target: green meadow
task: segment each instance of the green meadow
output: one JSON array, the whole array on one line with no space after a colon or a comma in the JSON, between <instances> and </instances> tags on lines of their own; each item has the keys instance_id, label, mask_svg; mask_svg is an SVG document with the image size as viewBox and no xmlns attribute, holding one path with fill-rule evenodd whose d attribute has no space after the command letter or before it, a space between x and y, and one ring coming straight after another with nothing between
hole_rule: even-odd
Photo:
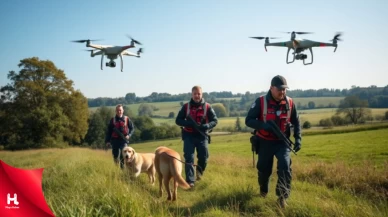
<instances>
[{"instance_id":1,"label":"green meadow","mask_svg":"<svg viewBox=\"0 0 388 217\"><path fill-rule=\"evenodd\" d=\"M176 116L181 108L179 100L174 102L165 102L147 103L153 106L158 109L154 113L154 115L167 117L165 118L152 118L155 124L167 123L170 124L175 124L175 118L167 118L170 112L174 112ZM318 125L321 119L329 118L335 114L337 109L335 108L324 108L322 109L298 110L300 117L301 123L308 121L313 125ZM320 104L326 105L332 103L338 105L340 101L344 97L315 97L311 98L296 98L294 99L297 104L299 102L303 105L307 105L309 101L314 101L317 107ZM227 128L234 127L236 122L236 117L226 117L224 118L219 118L219 123L216 130L219 130ZM373 108L371 111L371 116L374 118L378 116L382 117L388 109L386 108L382 109ZM141 104L130 104L126 106L128 106L133 113L137 114L138 109ZM240 117L241 123L243 126L245 121L245 117ZM93 107L88 109L92 112L94 111L99 107ZM114 106L110 106L108 107L114 109Z\"/></svg>"},{"instance_id":2,"label":"green meadow","mask_svg":"<svg viewBox=\"0 0 388 217\"><path fill-rule=\"evenodd\" d=\"M252 156L249 140L250 134L246 133L217 136L213 136L209 149L210 155L208 167L202 180L198 182L193 190L178 189L178 200L174 202L166 202L166 194L159 198L157 185L149 185L147 176L142 173L138 179L133 180L125 173L114 166L110 150L94 150L85 148L48 149L11 152L7 151L0 151L0 158L8 164L22 169L44 168L42 185L46 200L56 216L223 216L290 216L294 217L323 216L371 216L388 216L388 127L384 125L381 129L358 128L363 131L345 133L349 130L339 128L335 134L324 134L310 135L306 132L302 141L302 150L292 157L293 179L291 196L288 201L289 206L284 210L277 207L275 194L276 172L276 159L274 165L269 196L265 199L258 196L257 171L252 164ZM181 140L171 140L134 144L133 148L139 152L153 152L157 146L166 146L179 152L183 158Z\"/></svg>"}]
</instances>

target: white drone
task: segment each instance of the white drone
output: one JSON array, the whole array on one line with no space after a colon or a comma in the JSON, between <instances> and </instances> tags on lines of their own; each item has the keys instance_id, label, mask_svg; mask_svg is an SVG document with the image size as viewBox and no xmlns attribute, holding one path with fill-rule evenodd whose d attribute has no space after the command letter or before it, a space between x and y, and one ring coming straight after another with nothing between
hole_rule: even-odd
<instances>
[{"instance_id":1,"label":"white drone","mask_svg":"<svg viewBox=\"0 0 388 217\"><path fill-rule=\"evenodd\" d=\"M276 39L276 37L251 37L251 38L260 40L265 39L265 43L264 45L266 52L267 50L267 46L287 47L288 48L287 52L286 61L287 64L293 63L295 60L303 60L303 64L305 65L309 65L313 63L313 53L312 48L315 47L335 47L334 52L336 51L338 46L337 41L341 41L340 37L342 33L337 33L333 38L331 41L334 43L319 42L310 40L302 39L296 39L296 34L311 34L311 32L298 32L292 31L294 32L287 32L288 34L291 33L291 37L290 41L270 43L269 39ZM307 54L302 53L307 49L309 49L311 56L311 61L307 63L306 64L305 59L307 59ZM293 57L292 61L288 61L289 53L291 49L295 52L292 53Z\"/></svg>"},{"instance_id":2,"label":"white drone","mask_svg":"<svg viewBox=\"0 0 388 217\"><path fill-rule=\"evenodd\" d=\"M131 56L138 57L139 59L141 52L142 54L143 50L141 47L136 53L134 53L127 51L127 49L136 47L135 44L142 45L140 42L128 36L131 40L131 44L126 46L118 46L104 45L100 45L92 44L91 41L99 41L97 40L89 40L91 39L83 40L76 40L71 42L81 43L85 43L86 41L86 47L94 48L94 50L86 50L91 52L91 57L93 57L97 55L101 55L101 70L103 70L103 60L105 54L109 60L110 58L110 62L106 62L106 67L112 67L112 68L116 67L116 64L114 60L119 56L121 60L121 71L123 71L123 60L122 56Z\"/></svg>"}]
</instances>

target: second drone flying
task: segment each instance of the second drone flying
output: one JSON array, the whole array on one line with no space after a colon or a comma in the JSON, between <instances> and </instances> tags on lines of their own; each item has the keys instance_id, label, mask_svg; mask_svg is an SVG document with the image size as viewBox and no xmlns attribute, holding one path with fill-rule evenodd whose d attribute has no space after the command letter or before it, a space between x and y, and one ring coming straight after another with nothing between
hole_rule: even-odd
<instances>
[{"instance_id":1,"label":"second drone flying","mask_svg":"<svg viewBox=\"0 0 388 217\"><path fill-rule=\"evenodd\" d=\"M83 40L76 40L71 42L81 43L85 43L86 41L86 47L94 48L94 50L87 50L91 52L91 57L93 57L97 55L101 55L101 71L103 68L103 61L105 54L110 61L106 62L106 66L114 68L116 64L114 60L119 56L121 61L121 71L123 71L123 61L122 56L129 56L140 57L140 55L143 51L142 47L135 53L134 53L127 51L127 49L137 47L134 45L139 44L137 45L142 45L140 42L128 36L131 40L131 45L121 46L99 45L90 43L93 41L99 41L97 40L89 40L91 39Z\"/></svg>"},{"instance_id":2,"label":"second drone flying","mask_svg":"<svg viewBox=\"0 0 388 217\"><path fill-rule=\"evenodd\" d=\"M296 60L303 60L304 65L309 65L313 63L313 53L312 48L315 47L326 47L328 46L335 47L334 52L336 51L338 46L337 41L341 41L340 37L341 35L342 34L338 33L333 37L332 42L332 43L323 42L319 42L305 39L296 39L296 34L302 35L303 34L311 34L311 32L298 32L292 31L294 32L287 32L288 34L291 33L291 37L290 41L270 43L269 39L277 39L274 37L250 37L252 38L261 40L265 38L265 42L264 46L266 51L267 51L267 46L271 46L286 47L288 48L287 52L286 61L287 64L292 63ZM305 59L307 59L307 54L302 53L307 49L309 49L311 56L311 61L307 63L306 64ZM292 48L293 50L293 57L292 61L288 61L289 53Z\"/></svg>"}]
</instances>

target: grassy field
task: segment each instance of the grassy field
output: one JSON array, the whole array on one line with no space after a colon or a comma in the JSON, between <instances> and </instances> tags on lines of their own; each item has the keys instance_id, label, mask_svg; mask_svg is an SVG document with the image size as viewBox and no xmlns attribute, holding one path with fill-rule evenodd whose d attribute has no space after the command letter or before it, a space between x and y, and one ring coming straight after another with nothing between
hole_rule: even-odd
<instances>
[{"instance_id":1,"label":"grassy field","mask_svg":"<svg viewBox=\"0 0 388 217\"><path fill-rule=\"evenodd\" d=\"M337 109L333 108L329 108L331 109L321 109L303 110L299 110L300 119L301 123L305 123L303 122L308 121L313 125L318 125L320 120L322 119L329 118L334 115L335 115ZM384 116L385 112L388 111L388 108L382 108L384 109L377 108L373 108L372 110L371 108L371 113L372 117L380 116Z\"/></svg>"},{"instance_id":2,"label":"grassy field","mask_svg":"<svg viewBox=\"0 0 388 217\"><path fill-rule=\"evenodd\" d=\"M176 101L174 102L163 102L147 103L149 104L159 109L160 110L154 111L154 115L166 116L167 117L170 112L174 112L176 115L181 107L180 104L181 101ZM338 106L339 102L345 97L313 97L311 98L294 98L295 103L301 103L301 105L306 105L311 101L315 102L315 106L322 105L329 105L327 104L332 103ZM128 104L129 108L136 114L137 114L140 104ZM224 100L238 100L239 102L239 98L224 98ZM93 107L88 109L90 109L90 111L94 111L99 107ZM113 106L107 106L110 108L116 108Z\"/></svg>"},{"instance_id":3,"label":"grassy field","mask_svg":"<svg viewBox=\"0 0 388 217\"><path fill-rule=\"evenodd\" d=\"M310 110L299 110L300 120L302 125L305 121L309 121L312 125L318 126L320 120L322 119L329 118L334 115L336 114L336 109L314 109ZM220 130L229 127L234 127L236 122L236 117L227 117L223 118L219 118L219 121L217 126L215 130ZM380 116L384 116L386 111L388 111L388 107L383 109L371 109L371 113L372 117ZM175 124L175 118L173 119L157 118L153 118L153 120L155 124L166 123L171 124ZM240 122L242 126L245 126L245 117L240 117Z\"/></svg>"},{"instance_id":4,"label":"grassy field","mask_svg":"<svg viewBox=\"0 0 388 217\"><path fill-rule=\"evenodd\" d=\"M296 104L300 103L303 107L303 105L309 105L307 104L311 101L314 102L316 107L321 106L326 106L330 104L333 104L337 106L341 103L339 102L345 98L343 97L305 97L303 98L293 98L295 103Z\"/></svg>"},{"instance_id":5,"label":"grassy field","mask_svg":"<svg viewBox=\"0 0 388 217\"><path fill-rule=\"evenodd\" d=\"M388 142L388 128L351 133L303 136L302 149L297 156L292 156L293 179L291 196L288 202L289 206L284 210L277 208L274 190L276 177L276 162L271 180L270 194L265 199L258 197L257 172L252 166L252 155L250 151L249 134L235 134L223 136L214 136L209 147L210 155L208 167L202 181L198 182L194 190L185 191L178 189L178 202L166 202L166 197L158 198L157 187L149 185L147 176L143 174L136 180L129 180L128 176L113 165L110 152L80 148L35 150L14 152L0 151L0 159L13 166L26 169L45 168L43 174L43 190L47 201L56 216L209 216L290 216L294 217L315 216L388 216L388 151L386 146ZM153 152L156 147L163 145L176 150L182 155L182 142L178 140L167 140L132 145L139 152Z\"/></svg>"},{"instance_id":6,"label":"grassy field","mask_svg":"<svg viewBox=\"0 0 388 217\"><path fill-rule=\"evenodd\" d=\"M154 115L158 115L168 117L168 116L170 112L175 112L173 113L177 114L181 107L180 105L180 101L175 101L177 102L165 102L147 103L148 104L149 104L159 109L156 111L154 111ZM138 109L140 105L141 104L130 104L126 106L128 106L134 114L137 114L138 113ZM100 107L92 107L88 109L93 112L94 111ZM114 106L108 106L108 108L110 108L114 109L116 107Z\"/></svg>"},{"instance_id":7,"label":"grassy field","mask_svg":"<svg viewBox=\"0 0 388 217\"><path fill-rule=\"evenodd\" d=\"M317 125L321 119L329 118L336 113L336 108L326 108L324 109L300 110L299 111L301 123L308 121L313 125ZM167 102L149 103L159 109L154 111L154 115L163 116L167 117L170 112L174 112L176 116L181 108L180 104L180 100L175 102ZM316 97L314 98L296 98L294 99L296 103L299 102L303 105L308 103L310 101L314 101L317 105L322 104L326 105L332 103L338 105L339 101L343 99L343 97ZM217 127L219 129L230 127L234 127L236 121L236 117L227 117L225 118L220 118L219 123ZM154 124L166 123L171 124L175 124L175 118L171 119L163 118L153 118ZM384 116L385 112L388 111L388 108L381 109L377 109L373 108L375 109L371 109L372 113L372 117L380 116ZM140 105L141 104L131 104L127 106L136 114ZM244 125L245 117L241 117L241 124ZM89 108L92 112L96 110L97 106L92 108ZM110 108L114 109L114 106L110 106Z\"/></svg>"},{"instance_id":8,"label":"grassy field","mask_svg":"<svg viewBox=\"0 0 388 217\"><path fill-rule=\"evenodd\" d=\"M312 101L314 102L316 106L324 105L325 106L329 105L330 103L334 104L338 106L340 102L340 101L344 99L344 97L305 97L301 98L293 98L295 103L298 104L299 102L302 106L307 105L308 105L309 102ZM233 100L240 101L241 97L235 97L233 98L221 98L219 99L228 100Z\"/></svg>"}]
</instances>

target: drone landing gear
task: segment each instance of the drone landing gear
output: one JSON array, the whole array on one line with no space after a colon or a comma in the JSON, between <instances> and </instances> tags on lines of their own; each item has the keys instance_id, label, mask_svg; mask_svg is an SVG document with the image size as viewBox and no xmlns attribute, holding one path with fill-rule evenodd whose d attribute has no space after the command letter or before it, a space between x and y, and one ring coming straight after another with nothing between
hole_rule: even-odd
<instances>
[{"instance_id":1,"label":"drone landing gear","mask_svg":"<svg viewBox=\"0 0 388 217\"><path fill-rule=\"evenodd\" d=\"M313 63L313 54L311 46L309 49L311 54L311 62L309 63L305 63L305 59L307 58L307 54L306 56L304 53L305 57L303 60L303 64L305 65L309 65Z\"/></svg>"},{"instance_id":2,"label":"drone landing gear","mask_svg":"<svg viewBox=\"0 0 388 217\"><path fill-rule=\"evenodd\" d=\"M299 60L303 60L303 64L305 65L309 65L313 63L313 55L312 48L309 48L311 55L311 62L307 63L304 61L306 60L308 56L306 54L300 53L295 55L296 52L293 53L293 57L292 61L288 61L289 53L289 52L291 48L288 48L287 54L287 58L286 60L287 64L293 63L296 60L294 59Z\"/></svg>"},{"instance_id":3,"label":"drone landing gear","mask_svg":"<svg viewBox=\"0 0 388 217\"><path fill-rule=\"evenodd\" d=\"M293 63L295 60L295 51L293 54L293 60L292 61L288 61L289 53L291 49L292 48L288 48L287 53L287 55L286 60L287 64Z\"/></svg>"}]
</instances>

